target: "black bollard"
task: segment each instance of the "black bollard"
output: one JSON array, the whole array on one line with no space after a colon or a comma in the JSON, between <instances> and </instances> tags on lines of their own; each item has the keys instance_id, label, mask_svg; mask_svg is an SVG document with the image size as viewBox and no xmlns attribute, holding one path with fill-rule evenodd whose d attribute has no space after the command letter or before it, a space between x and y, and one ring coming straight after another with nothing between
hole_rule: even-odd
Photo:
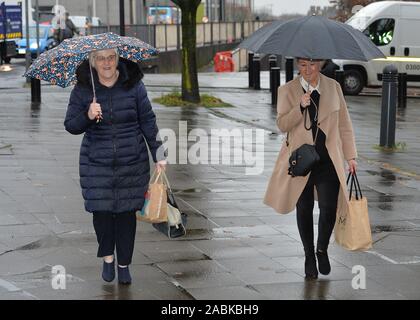
<instances>
[{"instance_id":1,"label":"black bollard","mask_svg":"<svg viewBox=\"0 0 420 320\"><path fill-rule=\"evenodd\" d=\"M268 60L269 66L269 72L272 68L277 67L277 56L275 55L270 55ZM270 71L270 92L271 92L273 87L272 84L273 80L271 76L272 74Z\"/></svg>"},{"instance_id":2,"label":"black bollard","mask_svg":"<svg viewBox=\"0 0 420 320\"><path fill-rule=\"evenodd\" d=\"M40 103L41 101L41 84L39 79L31 78L31 101L34 103Z\"/></svg>"},{"instance_id":3,"label":"black bollard","mask_svg":"<svg viewBox=\"0 0 420 320\"><path fill-rule=\"evenodd\" d=\"M344 92L344 70L335 70L335 75L334 73L335 79L340 85L343 92Z\"/></svg>"},{"instance_id":4,"label":"black bollard","mask_svg":"<svg viewBox=\"0 0 420 320\"><path fill-rule=\"evenodd\" d=\"M406 108L407 100L407 74L405 73L399 73L398 76L398 108Z\"/></svg>"},{"instance_id":5,"label":"black bollard","mask_svg":"<svg viewBox=\"0 0 420 320\"><path fill-rule=\"evenodd\" d=\"M271 104L274 106L278 105L277 104L278 88L280 85L280 67L274 67L270 69L270 77L272 80L271 100Z\"/></svg>"},{"instance_id":6,"label":"black bollard","mask_svg":"<svg viewBox=\"0 0 420 320\"><path fill-rule=\"evenodd\" d=\"M397 95L398 77L397 68L393 65L388 65L383 69L382 84L382 104L381 117L380 140L380 146L385 146L389 148L393 148L395 144L396 111Z\"/></svg>"},{"instance_id":7,"label":"black bollard","mask_svg":"<svg viewBox=\"0 0 420 320\"><path fill-rule=\"evenodd\" d=\"M258 55L254 55L253 60L253 87L255 90L259 90L261 89L260 84L260 56Z\"/></svg>"},{"instance_id":8,"label":"black bollard","mask_svg":"<svg viewBox=\"0 0 420 320\"><path fill-rule=\"evenodd\" d=\"M253 61L254 53L250 52L248 54L248 74L249 84L249 88L252 88L253 86L253 80L254 82L253 75Z\"/></svg>"},{"instance_id":9,"label":"black bollard","mask_svg":"<svg viewBox=\"0 0 420 320\"><path fill-rule=\"evenodd\" d=\"M293 76L294 69L293 62L294 64L293 58L286 58L285 66L286 76L286 82L293 80L294 74Z\"/></svg>"}]
</instances>

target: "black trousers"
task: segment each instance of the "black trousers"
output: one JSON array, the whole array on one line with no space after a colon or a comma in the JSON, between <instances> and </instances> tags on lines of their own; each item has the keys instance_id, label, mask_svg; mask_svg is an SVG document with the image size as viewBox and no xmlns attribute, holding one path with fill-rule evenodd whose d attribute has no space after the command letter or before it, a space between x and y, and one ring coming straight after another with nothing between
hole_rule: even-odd
<instances>
[{"instance_id":1,"label":"black trousers","mask_svg":"<svg viewBox=\"0 0 420 320\"><path fill-rule=\"evenodd\" d=\"M113 255L116 247L118 265L127 265L131 264L134 248L136 229L136 217L135 212L131 212L114 214L107 212L95 212L93 215L93 223L97 239L99 245L97 257L101 257Z\"/></svg>"},{"instance_id":2,"label":"black trousers","mask_svg":"<svg viewBox=\"0 0 420 320\"><path fill-rule=\"evenodd\" d=\"M337 204L340 183L334 167L332 163L328 163L315 168L311 173L308 181L297 203L297 223L299 232L305 252L311 252L314 248L313 212L314 204L314 187L316 188L318 196L318 202L320 211L318 225L318 233L317 248L323 250L327 250L330 238L335 224Z\"/></svg>"}]
</instances>

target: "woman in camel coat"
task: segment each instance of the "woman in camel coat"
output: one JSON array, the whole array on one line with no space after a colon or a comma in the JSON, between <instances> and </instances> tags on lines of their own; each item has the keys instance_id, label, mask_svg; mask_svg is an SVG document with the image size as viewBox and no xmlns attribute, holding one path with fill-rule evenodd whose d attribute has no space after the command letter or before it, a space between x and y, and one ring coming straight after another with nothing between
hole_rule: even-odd
<instances>
[{"instance_id":1,"label":"woman in camel coat","mask_svg":"<svg viewBox=\"0 0 420 320\"><path fill-rule=\"evenodd\" d=\"M318 269L323 274L327 274L331 271L327 253L328 243L334 227L337 210L348 210L348 194L346 183L345 162L352 173L356 171L356 160L357 154L352 125L340 85L334 80L320 74L321 61L298 58L297 60L300 76L280 87L278 92L277 119L277 125L282 132L289 134L289 146L286 145L286 138L283 143L265 194L264 203L273 208L279 213L284 214L291 212L296 208L298 227L305 253L305 273L307 279L316 279L318 275L315 256L313 229L313 216L314 194L319 203L320 211L317 247ZM313 144L316 138L316 150L322 159L305 178L301 176L292 177L288 173L290 153L303 144ZM304 117L306 107L308 112L305 129Z\"/></svg>"}]
</instances>

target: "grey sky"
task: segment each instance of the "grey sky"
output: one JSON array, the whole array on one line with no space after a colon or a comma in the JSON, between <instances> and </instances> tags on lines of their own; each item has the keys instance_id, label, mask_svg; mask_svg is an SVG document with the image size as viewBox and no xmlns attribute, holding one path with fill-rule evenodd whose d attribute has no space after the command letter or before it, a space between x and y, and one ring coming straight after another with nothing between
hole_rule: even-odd
<instances>
[{"instance_id":1,"label":"grey sky","mask_svg":"<svg viewBox=\"0 0 420 320\"><path fill-rule=\"evenodd\" d=\"M267 8L272 11L274 15L278 15L291 13L295 13L306 14L309 9L311 5L324 6L329 6L329 0L254 0L255 7L258 11L259 8Z\"/></svg>"}]
</instances>

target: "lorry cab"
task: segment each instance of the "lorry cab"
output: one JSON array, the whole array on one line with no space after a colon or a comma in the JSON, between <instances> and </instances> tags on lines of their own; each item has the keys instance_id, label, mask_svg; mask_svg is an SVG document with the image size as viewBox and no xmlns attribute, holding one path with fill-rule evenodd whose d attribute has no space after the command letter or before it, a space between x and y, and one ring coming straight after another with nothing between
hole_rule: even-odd
<instances>
[{"instance_id":1,"label":"lorry cab","mask_svg":"<svg viewBox=\"0 0 420 320\"><path fill-rule=\"evenodd\" d=\"M367 62L348 60L342 60L334 59L333 62L344 70L344 93L351 95L357 95L365 86L370 87L381 86L382 82L378 80L378 74L382 74L383 68L387 65L392 64L396 66L399 73L407 73L408 76L420 76L420 2L381 1L370 4L363 8L350 18L346 23L361 31L372 40L375 45L382 51L386 58L374 59ZM417 85L413 81L407 85Z\"/></svg>"}]
</instances>

